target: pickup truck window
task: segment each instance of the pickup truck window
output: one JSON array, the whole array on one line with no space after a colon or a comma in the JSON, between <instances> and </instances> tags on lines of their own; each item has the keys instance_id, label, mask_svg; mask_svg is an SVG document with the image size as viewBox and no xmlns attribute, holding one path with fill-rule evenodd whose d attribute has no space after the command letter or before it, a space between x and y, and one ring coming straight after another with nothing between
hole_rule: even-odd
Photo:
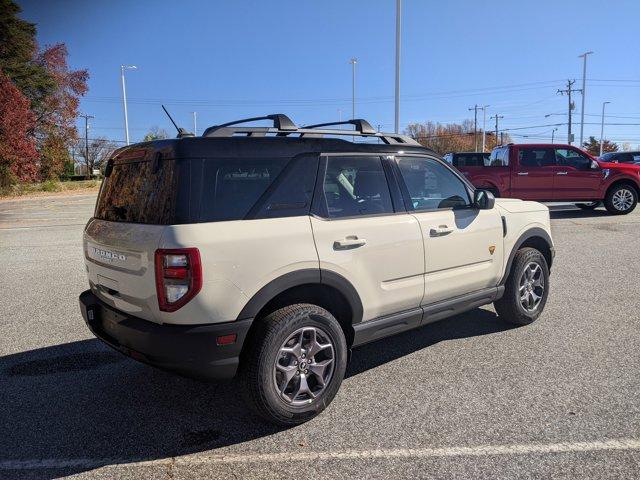
<instances>
[{"instance_id":1,"label":"pickup truck window","mask_svg":"<svg viewBox=\"0 0 640 480\"><path fill-rule=\"evenodd\" d=\"M399 157L397 160L400 172L404 181L411 199L411 205L414 211L466 207L470 205L470 200L468 192L463 182L449 169L435 160L418 157Z\"/></svg>"},{"instance_id":2,"label":"pickup truck window","mask_svg":"<svg viewBox=\"0 0 640 480\"><path fill-rule=\"evenodd\" d=\"M523 167L543 167L554 166L556 163L556 158L554 150L551 148L524 147L519 149L518 157L519 165Z\"/></svg>"},{"instance_id":3,"label":"pickup truck window","mask_svg":"<svg viewBox=\"0 0 640 480\"><path fill-rule=\"evenodd\" d=\"M590 170L591 166L591 159L585 155L573 149L555 149L557 165L573 168L577 170Z\"/></svg>"}]
</instances>

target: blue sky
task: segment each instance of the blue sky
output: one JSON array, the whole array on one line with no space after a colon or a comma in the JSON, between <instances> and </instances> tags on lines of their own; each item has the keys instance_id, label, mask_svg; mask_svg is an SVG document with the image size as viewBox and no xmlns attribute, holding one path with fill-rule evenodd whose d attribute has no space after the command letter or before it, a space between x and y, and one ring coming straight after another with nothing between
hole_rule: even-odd
<instances>
[{"instance_id":1,"label":"blue sky","mask_svg":"<svg viewBox=\"0 0 640 480\"><path fill-rule=\"evenodd\" d=\"M37 23L39 44L67 43L71 67L90 70L89 92L80 105L83 112L94 116L89 135L124 140L119 69L120 64L136 64L139 70L126 72L131 140L139 140L152 125L174 131L159 105L164 102L180 124L192 130L192 111L198 111L198 128L242 117L284 112L299 124L335 120L341 108L343 118L351 117L351 57L357 57L357 115L390 132L393 128L394 111L395 0L200 1L120 1L22 0L23 18ZM540 1L403 0L401 126L417 121L459 122L474 115L467 107L487 104L487 129L491 129L489 117L497 113L504 116L500 127L511 128L516 141L542 141L550 137L553 126L538 126L566 122L567 99L555 93L569 78L578 80L575 87L581 87L582 51L594 50L588 64L586 105L585 134L599 137L601 104L609 100L607 123L640 123L640 3L636 0L603 2L594 0ZM606 125L605 137L640 145L640 125ZM577 94L574 121L579 122L580 98ZM555 134L566 141L566 124Z\"/></svg>"}]
</instances>

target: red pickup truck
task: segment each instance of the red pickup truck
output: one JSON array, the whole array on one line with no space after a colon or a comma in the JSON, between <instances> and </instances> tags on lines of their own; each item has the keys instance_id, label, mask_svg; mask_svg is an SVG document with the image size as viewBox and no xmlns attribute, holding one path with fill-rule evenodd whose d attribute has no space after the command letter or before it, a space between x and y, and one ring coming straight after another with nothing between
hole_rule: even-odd
<instances>
[{"instance_id":1,"label":"red pickup truck","mask_svg":"<svg viewBox=\"0 0 640 480\"><path fill-rule=\"evenodd\" d=\"M508 197L551 202L571 202L584 209L595 209L602 201L610 214L628 214L636 207L640 193L640 165L608 162L602 161L573 146L561 144L510 144L494 148L484 165L474 166L456 166L476 187L491 190L496 197Z\"/></svg>"}]
</instances>

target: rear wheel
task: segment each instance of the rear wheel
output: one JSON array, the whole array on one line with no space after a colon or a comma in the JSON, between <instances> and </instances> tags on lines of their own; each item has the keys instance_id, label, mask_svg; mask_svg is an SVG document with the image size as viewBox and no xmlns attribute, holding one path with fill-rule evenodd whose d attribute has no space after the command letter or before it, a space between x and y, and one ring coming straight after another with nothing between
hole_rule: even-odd
<instances>
[{"instance_id":1,"label":"rear wheel","mask_svg":"<svg viewBox=\"0 0 640 480\"><path fill-rule=\"evenodd\" d=\"M245 399L250 407L263 418L273 423L284 426L296 425L309 420L325 409L336 395L344 375L347 361L347 344L341 327L332 314L320 307L309 304L296 304L278 310L262 320L245 357L241 371Z\"/></svg>"},{"instance_id":2,"label":"rear wheel","mask_svg":"<svg viewBox=\"0 0 640 480\"><path fill-rule=\"evenodd\" d=\"M539 317L544 309L549 293L549 269L544 255L536 249L527 247L517 251L511 269L506 281L504 294L502 298L494 303L495 308L500 318L509 323L517 325L526 325L531 323Z\"/></svg>"},{"instance_id":3,"label":"rear wheel","mask_svg":"<svg viewBox=\"0 0 640 480\"><path fill-rule=\"evenodd\" d=\"M580 203L576 203L576 207L577 207L584 210L593 210L600 206L601 202L599 201L593 201L595 202Z\"/></svg>"},{"instance_id":4,"label":"rear wheel","mask_svg":"<svg viewBox=\"0 0 640 480\"><path fill-rule=\"evenodd\" d=\"M636 190L630 185L626 184L622 184L613 187L608 191L605 200L605 206L608 212L615 215L627 214L634 210L638 201L638 195Z\"/></svg>"}]
</instances>

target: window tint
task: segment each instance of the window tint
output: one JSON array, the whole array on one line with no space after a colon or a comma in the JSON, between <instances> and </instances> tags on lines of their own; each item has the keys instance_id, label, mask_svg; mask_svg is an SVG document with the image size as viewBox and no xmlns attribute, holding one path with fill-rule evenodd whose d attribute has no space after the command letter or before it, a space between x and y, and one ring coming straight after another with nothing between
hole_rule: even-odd
<instances>
[{"instance_id":1,"label":"window tint","mask_svg":"<svg viewBox=\"0 0 640 480\"><path fill-rule=\"evenodd\" d=\"M318 167L319 155L301 155L293 159L272 185L267 194L267 198L258 202L256 206L260 209L256 214L256 218L269 218L308 215L310 208Z\"/></svg>"},{"instance_id":2,"label":"window tint","mask_svg":"<svg viewBox=\"0 0 640 480\"><path fill-rule=\"evenodd\" d=\"M324 199L328 216L332 218L390 213L394 212L388 185L380 157L332 157L327 157L327 166L323 186Z\"/></svg>"},{"instance_id":3,"label":"window tint","mask_svg":"<svg viewBox=\"0 0 640 480\"><path fill-rule=\"evenodd\" d=\"M503 148L497 148L492 151L487 161L486 166L509 166L509 147Z\"/></svg>"},{"instance_id":4,"label":"window tint","mask_svg":"<svg viewBox=\"0 0 640 480\"><path fill-rule=\"evenodd\" d=\"M153 224L169 224L174 222L177 200L176 183L178 175L176 173L176 161L170 160L164 160L154 170L154 163L150 161L119 163L114 165L110 175L104 179L95 211L95 217L102 220L117 222Z\"/></svg>"},{"instance_id":5,"label":"window tint","mask_svg":"<svg viewBox=\"0 0 640 480\"><path fill-rule=\"evenodd\" d=\"M519 149L518 157L520 166L527 167L541 167L554 166L556 162L554 149L549 148L540 148L524 147Z\"/></svg>"},{"instance_id":6,"label":"window tint","mask_svg":"<svg viewBox=\"0 0 640 480\"><path fill-rule=\"evenodd\" d=\"M591 167L591 159L585 155L573 149L555 149L557 165L579 170L589 170Z\"/></svg>"},{"instance_id":7,"label":"window tint","mask_svg":"<svg viewBox=\"0 0 640 480\"><path fill-rule=\"evenodd\" d=\"M232 220L242 219L280 173L289 159L279 158L248 159L243 158L211 160L202 160L202 189L199 218L201 222Z\"/></svg>"},{"instance_id":8,"label":"window tint","mask_svg":"<svg viewBox=\"0 0 640 480\"><path fill-rule=\"evenodd\" d=\"M437 161L432 159L413 157L398 157L397 160L400 171L411 199L411 205L414 210L424 210L444 208L453 208L466 206L470 204L469 194L462 180L455 175L451 170Z\"/></svg>"}]
</instances>

